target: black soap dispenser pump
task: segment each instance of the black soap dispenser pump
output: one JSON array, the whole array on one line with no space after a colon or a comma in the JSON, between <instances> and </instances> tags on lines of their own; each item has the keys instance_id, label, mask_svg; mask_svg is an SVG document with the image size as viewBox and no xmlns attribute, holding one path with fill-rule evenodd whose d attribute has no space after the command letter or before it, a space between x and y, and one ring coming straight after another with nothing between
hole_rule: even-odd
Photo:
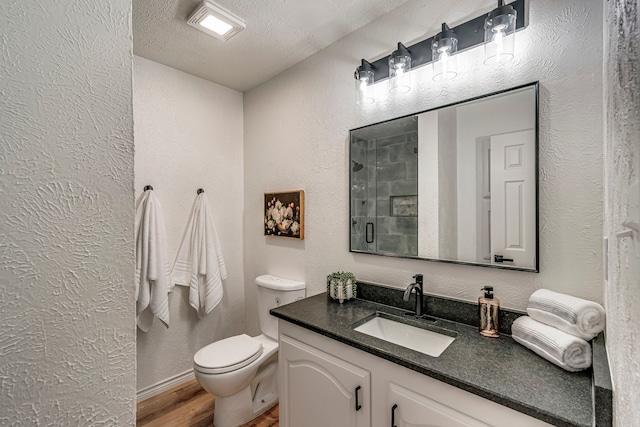
<instances>
[{"instance_id":1,"label":"black soap dispenser pump","mask_svg":"<svg viewBox=\"0 0 640 427\"><path fill-rule=\"evenodd\" d=\"M481 290L485 291L484 296L478 299L479 329L480 334L487 337L499 337L499 307L500 303L498 298L494 298L492 286L484 286Z\"/></svg>"}]
</instances>

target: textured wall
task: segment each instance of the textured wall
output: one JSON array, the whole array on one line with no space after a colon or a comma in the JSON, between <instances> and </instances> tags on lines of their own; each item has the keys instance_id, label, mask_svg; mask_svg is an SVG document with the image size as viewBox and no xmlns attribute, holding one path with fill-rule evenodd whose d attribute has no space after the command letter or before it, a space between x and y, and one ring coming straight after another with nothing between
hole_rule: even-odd
<instances>
[{"instance_id":1,"label":"textured wall","mask_svg":"<svg viewBox=\"0 0 640 427\"><path fill-rule=\"evenodd\" d=\"M606 288L606 307L609 314L606 335L608 352L614 384L614 402L615 425L621 427L640 425L640 408L638 401L640 394L640 292L640 242L634 250L631 238L619 239L614 235L623 230L621 223L633 217L629 207L632 195L628 190L629 185L640 180L640 101L638 97L640 90L640 32L637 0L612 0L607 3L607 28L605 48L606 73L605 90L606 109L605 170L606 195L605 202L605 234L609 239L608 282Z\"/></svg>"},{"instance_id":2,"label":"textured wall","mask_svg":"<svg viewBox=\"0 0 640 427\"><path fill-rule=\"evenodd\" d=\"M157 319L148 333L138 331L137 344L137 386L138 390L191 369L194 352L203 346L212 342L244 331L244 280L242 260L243 170L243 127L242 94L235 91L136 56L134 62L135 175L135 194L140 195L145 185L151 184L162 205L167 228L168 258L171 266L175 258L198 187L205 190L214 212L214 217L229 277L224 282L224 298L212 313L200 321L189 303L187 287L178 286L170 296L170 328L166 329Z\"/></svg>"},{"instance_id":3,"label":"textured wall","mask_svg":"<svg viewBox=\"0 0 640 427\"><path fill-rule=\"evenodd\" d=\"M133 283L133 162L131 10L130 0L54 2L8 0L0 3L0 77L1 81L0 112L0 228L0 425L47 425L134 426L135 352Z\"/></svg>"},{"instance_id":4,"label":"textured wall","mask_svg":"<svg viewBox=\"0 0 640 427\"><path fill-rule=\"evenodd\" d=\"M528 296L536 289L545 287L602 302L602 142L603 136L602 71L603 2L596 0L537 0L530 3L530 26L516 35L517 52L514 64L501 70L482 65L483 49L475 49L459 54L460 72L456 80L444 83L432 82L430 66L415 71L420 84L407 97L381 99L366 109L355 106L353 72L362 57L372 60L390 53L397 41L410 43L435 34L443 21L453 25L490 10L496 4L491 0L476 1L412 0L258 87L245 94L245 277L265 272L308 281L308 295L325 291L326 275L335 270L350 270L360 279L404 288L414 273L425 273L426 291L473 302L484 285L493 285L504 306L524 310ZM525 83L541 81L540 140L540 274L355 254L349 252L348 173L348 129ZM261 226L263 191L305 189L305 241L299 242L262 237ZM254 291L246 289L248 328L256 328Z\"/></svg>"}]
</instances>

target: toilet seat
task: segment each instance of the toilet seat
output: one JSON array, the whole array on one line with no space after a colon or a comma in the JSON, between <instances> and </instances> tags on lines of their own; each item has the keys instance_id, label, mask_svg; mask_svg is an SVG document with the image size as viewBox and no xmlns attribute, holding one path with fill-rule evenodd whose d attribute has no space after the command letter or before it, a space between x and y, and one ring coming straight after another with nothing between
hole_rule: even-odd
<instances>
[{"instance_id":1,"label":"toilet seat","mask_svg":"<svg viewBox=\"0 0 640 427\"><path fill-rule=\"evenodd\" d=\"M248 365L260 357L263 351L263 346L261 342L245 334L241 334L218 341L208 345L199 350L194 356L194 366L197 371L207 374L220 374L230 372L239 369Z\"/></svg>"}]
</instances>

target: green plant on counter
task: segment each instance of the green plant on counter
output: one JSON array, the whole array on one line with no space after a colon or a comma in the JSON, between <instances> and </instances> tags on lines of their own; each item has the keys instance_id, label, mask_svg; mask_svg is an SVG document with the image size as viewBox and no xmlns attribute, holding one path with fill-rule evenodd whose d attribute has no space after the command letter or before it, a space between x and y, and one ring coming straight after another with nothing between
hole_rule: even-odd
<instances>
[{"instance_id":1,"label":"green plant on counter","mask_svg":"<svg viewBox=\"0 0 640 427\"><path fill-rule=\"evenodd\" d=\"M349 297L348 295L349 287L351 287L352 296L356 296L356 279L352 272L334 272L327 276L327 292L330 293L332 283L338 284L342 283L342 293L345 298Z\"/></svg>"}]
</instances>

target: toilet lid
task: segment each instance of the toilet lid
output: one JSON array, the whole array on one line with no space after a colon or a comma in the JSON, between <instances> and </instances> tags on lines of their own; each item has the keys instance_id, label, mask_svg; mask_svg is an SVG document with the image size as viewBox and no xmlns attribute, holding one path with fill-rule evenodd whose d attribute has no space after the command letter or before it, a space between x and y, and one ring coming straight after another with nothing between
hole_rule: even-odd
<instances>
[{"instance_id":1,"label":"toilet lid","mask_svg":"<svg viewBox=\"0 0 640 427\"><path fill-rule=\"evenodd\" d=\"M199 350L194 356L194 364L197 371L214 374L228 372L239 369L250 364L262 354L263 348L262 343L244 334L221 340L208 345Z\"/></svg>"}]
</instances>

